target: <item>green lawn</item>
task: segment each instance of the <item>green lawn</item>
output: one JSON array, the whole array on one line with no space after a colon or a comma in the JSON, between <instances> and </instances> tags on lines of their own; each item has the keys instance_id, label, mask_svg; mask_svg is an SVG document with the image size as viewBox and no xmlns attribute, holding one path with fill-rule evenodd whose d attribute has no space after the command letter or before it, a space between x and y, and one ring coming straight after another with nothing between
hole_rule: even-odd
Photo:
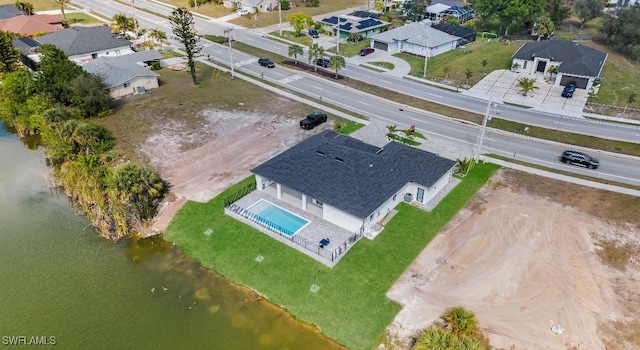
<instances>
[{"instance_id":1,"label":"green lawn","mask_svg":"<svg viewBox=\"0 0 640 350\"><path fill-rule=\"evenodd\" d=\"M604 66L601 74L602 80L602 84L597 95L589 100L589 102L620 106L627 106L634 108L640 108L640 69L635 69L623 67L608 60ZM636 102L628 104L628 99L632 92L636 94Z\"/></svg>"},{"instance_id":2,"label":"green lawn","mask_svg":"<svg viewBox=\"0 0 640 350\"><path fill-rule=\"evenodd\" d=\"M343 134L350 134L365 126L364 124L359 123L349 120L337 120L336 123L341 123L341 127L337 131ZM340 119L337 116L336 119Z\"/></svg>"},{"instance_id":3,"label":"green lawn","mask_svg":"<svg viewBox=\"0 0 640 350\"><path fill-rule=\"evenodd\" d=\"M202 265L215 271L235 282L245 285L256 290L300 319L317 325L323 333L352 349L372 349L401 307L387 298L385 294L400 275L431 240L485 183L499 167L491 164L483 164L476 167L432 212L428 213L404 203L398 206L399 213L387 224L384 231L373 241L361 239L333 269L329 268L246 225L223 214L223 198L252 182L254 178L250 177L237 184L206 204L189 202L179 211L164 234L164 238L177 244L182 251L199 261ZM308 290L314 282L322 288L316 295ZM259 263L254 260L260 254L265 259ZM210 228L214 233L208 236L202 233Z\"/></svg>"},{"instance_id":4,"label":"green lawn","mask_svg":"<svg viewBox=\"0 0 640 350\"><path fill-rule=\"evenodd\" d=\"M67 19L70 25L77 24L85 24L104 23L104 21L99 20L92 16L88 15L85 13L70 13L66 14Z\"/></svg>"},{"instance_id":5,"label":"green lawn","mask_svg":"<svg viewBox=\"0 0 640 350\"><path fill-rule=\"evenodd\" d=\"M368 62L368 64L384 68L389 70L393 70L395 67L395 65L391 63L387 62L380 62L374 61L376 62Z\"/></svg>"},{"instance_id":6,"label":"green lawn","mask_svg":"<svg viewBox=\"0 0 640 350\"><path fill-rule=\"evenodd\" d=\"M295 32L289 31L283 31L281 36L278 31L275 31L268 34L290 41L295 42L299 44L304 47L311 46L313 40L309 35L303 34L306 32L302 32L300 35L296 35Z\"/></svg>"},{"instance_id":7,"label":"green lawn","mask_svg":"<svg viewBox=\"0 0 640 350\"><path fill-rule=\"evenodd\" d=\"M479 38L474 42L463 47L465 48L460 47L455 50L444 53L428 59L427 64L427 77L440 82L446 78L451 81L451 84L460 86L466 83L467 79L465 73L468 68L474 73L468 81L472 85L476 83L493 70L504 69L509 69L511 65L512 56L523 43L517 42L512 42L510 44ZM412 55L404 53L398 53L393 55L407 61L412 67L410 74L422 77L424 68L424 58L419 56ZM449 67L449 73L445 74L445 67ZM486 66L481 65L483 60L486 60Z\"/></svg>"},{"instance_id":8,"label":"green lawn","mask_svg":"<svg viewBox=\"0 0 640 350\"><path fill-rule=\"evenodd\" d=\"M29 0L31 1L26 1L30 3L34 6L34 11L41 11L59 9L60 7L52 2L51 0ZM15 0L0 0L0 5L13 4L15 3ZM68 10L68 6L64 8Z\"/></svg>"},{"instance_id":9,"label":"green lawn","mask_svg":"<svg viewBox=\"0 0 640 350\"><path fill-rule=\"evenodd\" d=\"M357 55L362 48L370 47L370 40L368 39L357 43L351 42L345 42L341 41L340 46L340 52L343 56L348 57L352 57ZM336 53L336 49L337 48L333 47L327 50L329 52Z\"/></svg>"}]
</instances>

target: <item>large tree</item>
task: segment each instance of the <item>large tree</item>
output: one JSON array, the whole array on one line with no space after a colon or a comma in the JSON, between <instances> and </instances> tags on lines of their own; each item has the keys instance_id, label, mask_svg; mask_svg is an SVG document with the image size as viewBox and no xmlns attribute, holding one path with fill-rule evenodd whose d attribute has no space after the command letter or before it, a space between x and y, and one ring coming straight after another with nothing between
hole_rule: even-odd
<instances>
[{"instance_id":1,"label":"large tree","mask_svg":"<svg viewBox=\"0 0 640 350\"><path fill-rule=\"evenodd\" d=\"M432 0L411 0L406 2L405 1L402 8L404 16L409 19L416 21L423 19L425 15L425 10L430 4Z\"/></svg>"},{"instance_id":2,"label":"large tree","mask_svg":"<svg viewBox=\"0 0 640 350\"><path fill-rule=\"evenodd\" d=\"M173 10L169 18L172 24L172 30L175 39L180 41L184 46L187 57L189 69L194 84L197 85L196 69L195 64L195 56L202 50L202 46L200 44L200 39L195 28L195 24L192 13L182 6Z\"/></svg>"},{"instance_id":3,"label":"large tree","mask_svg":"<svg viewBox=\"0 0 640 350\"><path fill-rule=\"evenodd\" d=\"M562 22L566 19L570 17L572 11L570 7L564 4L563 0L549 0L546 9L548 14L550 18L553 22L555 26L560 26Z\"/></svg>"},{"instance_id":4,"label":"large tree","mask_svg":"<svg viewBox=\"0 0 640 350\"><path fill-rule=\"evenodd\" d=\"M581 24L580 29L582 29L587 21L594 19L602 15L604 6L604 1L600 0L574 0L574 11L580 20Z\"/></svg>"},{"instance_id":5,"label":"large tree","mask_svg":"<svg viewBox=\"0 0 640 350\"><path fill-rule=\"evenodd\" d=\"M640 44L640 3L627 8L621 9L617 12L619 25L619 31L616 37L622 45L621 52L626 52L629 45L636 45Z\"/></svg>"},{"instance_id":6,"label":"large tree","mask_svg":"<svg viewBox=\"0 0 640 350\"><path fill-rule=\"evenodd\" d=\"M20 56L20 51L13 46L11 37L5 31L0 31L0 73L11 72L15 70L18 65L18 60Z\"/></svg>"},{"instance_id":7,"label":"large tree","mask_svg":"<svg viewBox=\"0 0 640 350\"><path fill-rule=\"evenodd\" d=\"M542 37L546 35L549 36L554 32L555 28L554 22L553 22L549 16L545 15L538 19L538 20L534 26L534 29L536 33L538 38L537 37L538 42Z\"/></svg>"},{"instance_id":8,"label":"large tree","mask_svg":"<svg viewBox=\"0 0 640 350\"><path fill-rule=\"evenodd\" d=\"M297 36L299 36L306 25L312 22L312 18L307 14L303 12L297 12L286 17L286 20L288 20L293 28L296 35Z\"/></svg>"},{"instance_id":9,"label":"large tree","mask_svg":"<svg viewBox=\"0 0 640 350\"><path fill-rule=\"evenodd\" d=\"M93 117L101 115L109 110L109 104L111 100L109 93L101 78L96 75L84 72L70 82L70 85L72 93L72 101L73 105L79 108L82 117Z\"/></svg>"},{"instance_id":10,"label":"large tree","mask_svg":"<svg viewBox=\"0 0 640 350\"><path fill-rule=\"evenodd\" d=\"M518 26L528 22L533 22L542 14L546 5L546 0L474 0L474 8L480 17L484 21L492 17L497 18L505 29L504 36L508 36L510 27L514 26Z\"/></svg>"},{"instance_id":11,"label":"large tree","mask_svg":"<svg viewBox=\"0 0 640 350\"><path fill-rule=\"evenodd\" d=\"M73 93L70 84L74 79L83 73L82 68L68 59L62 50L51 44L45 44L38 47L38 51L41 55L36 76L36 89L40 92L66 105L71 105L73 102Z\"/></svg>"}]
</instances>

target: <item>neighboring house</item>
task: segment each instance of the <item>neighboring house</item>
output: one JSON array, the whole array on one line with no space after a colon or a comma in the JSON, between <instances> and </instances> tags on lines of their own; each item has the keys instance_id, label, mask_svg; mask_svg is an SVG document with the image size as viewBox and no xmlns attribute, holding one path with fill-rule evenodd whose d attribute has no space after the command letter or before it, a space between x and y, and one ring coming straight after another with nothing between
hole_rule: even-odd
<instances>
[{"instance_id":1,"label":"neighboring house","mask_svg":"<svg viewBox=\"0 0 640 350\"><path fill-rule=\"evenodd\" d=\"M119 34L111 33L111 29L106 26L99 26L95 27L70 27L60 31L42 36L35 39L40 45L45 44L52 44L64 51L69 59L79 64L100 57L112 57L130 54L134 52L131 48L131 42L121 38Z\"/></svg>"},{"instance_id":2,"label":"neighboring house","mask_svg":"<svg viewBox=\"0 0 640 350\"><path fill-rule=\"evenodd\" d=\"M0 5L0 20L6 19L21 15L23 14L16 6L12 4L7 4L9 5Z\"/></svg>"},{"instance_id":3,"label":"neighboring house","mask_svg":"<svg viewBox=\"0 0 640 350\"><path fill-rule=\"evenodd\" d=\"M446 12L450 7L449 5L443 4L437 3L439 4L433 4L427 7L425 11L426 15L426 18L433 21L433 22L437 22L441 21L445 18L446 14Z\"/></svg>"},{"instance_id":4,"label":"neighboring house","mask_svg":"<svg viewBox=\"0 0 640 350\"><path fill-rule=\"evenodd\" d=\"M252 13L259 12L267 12L271 11L278 10L278 0L224 0L222 5L226 8L230 8L245 9Z\"/></svg>"},{"instance_id":5,"label":"neighboring house","mask_svg":"<svg viewBox=\"0 0 640 350\"><path fill-rule=\"evenodd\" d=\"M595 79L599 77L607 57L606 53L600 51L569 40L547 40L523 44L513 56L512 65L516 67L514 71L530 74L546 74L552 66L557 67L556 76L553 81L556 86L560 85L564 86L570 81L575 81L577 88L585 89L589 90L593 85Z\"/></svg>"},{"instance_id":6,"label":"neighboring house","mask_svg":"<svg viewBox=\"0 0 640 350\"><path fill-rule=\"evenodd\" d=\"M467 44L476 40L477 33L473 30L462 26L449 24L444 22L441 22L436 24L432 24L432 28L460 38L457 44L458 46Z\"/></svg>"},{"instance_id":7,"label":"neighboring house","mask_svg":"<svg viewBox=\"0 0 640 350\"><path fill-rule=\"evenodd\" d=\"M100 76L110 92L111 97L118 98L133 94L138 94L158 87L158 78L160 75L152 71L147 66L152 62L161 59L161 54L154 50L147 50L117 57L100 57L92 61L81 65L86 72Z\"/></svg>"},{"instance_id":8,"label":"neighboring house","mask_svg":"<svg viewBox=\"0 0 640 350\"><path fill-rule=\"evenodd\" d=\"M372 37L372 47L392 53L405 52L425 57L432 57L445 52L455 49L460 38L446 33L431 27L431 23L428 21L417 22L411 23L379 34Z\"/></svg>"},{"instance_id":9,"label":"neighboring house","mask_svg":"<svg viewBox=\"0 0 640 350\"><path fill-rule=\"evenodd\" d=\"M62 22L62 18L54 15L42 14L40 15L34 15L28 16L24 15L20 15L5 19L0 20L0 30L10 32L17 33L26 36L32 36L36 34L51 33L59 31L64 29Z\"/></svg>"},{"instance_id":10,"label":"neighboring house","mask_svg":"<svg viewBox=\"0 0 640 350\"><path fill-rule=\"evenodd\" d=\"M461 23L471 20L474 16L474 10L468 3L455 1L435 0L425 9L426 18L436 22L443 20L448 16L452 17Z\"/></svg>"},{"instance_id":11,"label":"neighboring house","mask_svg":"<svg viewBox=\"0 0 640 350\"><path fill-rule=\"evenodd\" d=\"M628 7L633 6L639 3L640 3L640 1L636 0L605 0L605 9L610 8L624 7Z\"/></svg>"},{"instance_id":12,"label":"neighboring house","mask_svg":"<svg viewBox=\"0 0 640 350\"><path fill-rule=\"evenodd\" d=\"M12 43L14 47L18 48L21 53L20 57L20 61L26 66L33 70L37 70L37 62L39 62L39 55L37 52L37 48L40 44L32 38L25 37L23 38L15 39Z\"/></svg>"},{"instance_id":13,"label":"neighboring house","mask_svg":"<svg viewBox=\"0 0 640 350\"><path fill-rule=\"evenodd\" d=\"M448 184L451 178L456 162L394 141L390 142L382 148L374 146L330 130L326 130L307 139L251 170L256 176L256 186L258 190L282 199L300 209L352 232L363 232L382 219L391 209L404 200L426 203Z\"/></svg>"},{"instance_id":14,"label":"neighboring house","mask_svg":"<svg viewBox=\"0 0 640 350\"><path fill-rule=\"evenodd\" d=\"M365 38L367 38L384 31L389 27L391 23L386 22L379 20L379 15L375 13L366 11L356 11L346 15L334 16L322 19L319 23L320 23L325 31L332 31L335 35L338 22L339 22L340 37L347 39L353 34L358 34Z\"/></svg>"}]
</instances>

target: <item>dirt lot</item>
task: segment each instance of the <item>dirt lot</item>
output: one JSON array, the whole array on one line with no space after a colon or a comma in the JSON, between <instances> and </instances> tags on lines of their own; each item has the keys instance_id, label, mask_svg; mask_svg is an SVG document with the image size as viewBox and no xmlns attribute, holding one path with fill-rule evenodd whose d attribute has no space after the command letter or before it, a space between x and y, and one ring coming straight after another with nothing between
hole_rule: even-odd
<instances>
[{"instance_id":1,"label":"dirt lot","mask_svg":"<svg viewBox=\"0 0 640 350\"><path fill-rule=\"evenodd\" d=\"M581 188L551 180L535 181L532 176L519 174L513 171L503 171L472 200L432 242L405 272L388 293L389 297L405 306L388 330L397 342L406 344L417 331L430 325L449 307L460 305L474 311L494 347L508 349L606 349L636 349L640 347L639 317L640 297L640 262L635 255L639 252L640 242L637 222L629 224L604 219L616 200L619 205L629 205L602 191ZM543 198L537 188L564 186L568 191L579 189L588 194L570 197L562 189ZM609 203L594 211L592 200L599 197ZM552 326L559 326L563 331L560 335L552 331ZM634 203L638 208L638 199L626 198ZM562 202L573 203L574 207L568 206Z\"/></svg>"}]
</instances>

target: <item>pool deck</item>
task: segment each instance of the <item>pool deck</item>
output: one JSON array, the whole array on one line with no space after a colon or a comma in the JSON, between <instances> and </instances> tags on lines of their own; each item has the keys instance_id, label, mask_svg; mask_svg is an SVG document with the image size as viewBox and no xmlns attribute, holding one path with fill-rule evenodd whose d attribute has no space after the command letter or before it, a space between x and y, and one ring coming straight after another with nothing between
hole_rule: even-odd
<instances>
[{"instance_id":1,"label":"pool deck","mask_svg":"<svg viewBox=\"0 0 640 350\"><path fill-rule=\"evenodd\" d=\"M283 200L280 200L267 192L255 190L237 201L234 204L242 208L247 209L259 201L264 200L282 208L308 221L309 222L294 235L303 238L319 246L321 240L328 238L331 242L323 248L329 251L334 251L356 233L344 229L308 212L294 206ZM226 213L268 235L271 237L329 267L335 266L348 252L357 242L351 245L340 255L333 261L324 257L293 242L291 240L281 236L266 228L231 211L225 210ZM424 204L420 204L415 201L411 204L425 211L430 211L454 188L460 183L460 180L454 177L437 195L428 202ZM368 237L372 232L368 232L363 236ZM377 233L372 236L377 236Z\"/></svg>"}]
</instances>

